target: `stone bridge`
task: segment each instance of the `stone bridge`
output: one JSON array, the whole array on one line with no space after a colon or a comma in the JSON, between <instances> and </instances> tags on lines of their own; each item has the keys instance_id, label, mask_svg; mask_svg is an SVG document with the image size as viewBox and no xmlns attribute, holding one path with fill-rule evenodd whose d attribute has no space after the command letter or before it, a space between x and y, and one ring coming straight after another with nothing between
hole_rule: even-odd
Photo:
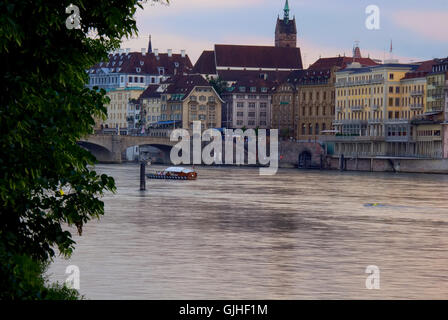
<instances>
[{"instance_id":1,"label":"stone bridge","mask_svg":"<svg viewBox=\"0 0 448 320\"><path fill-rule=\"evenodd\" d=\"M170 164L170 150L177 142L170 141L169 137L138 136L117 135L91 135L79 141L80 145L91 152L99 162L112 163L122 163L122 155L128 147L147 145L158 148L163 153L164 162ZM322 144L318 142L307 142L279 141L279 163L281 167L321 168L327 166L323 162L325 159L325 150Z\"/></svg>"},{"instance_id":2,"label":"stone bridge","mask_svg":"<svg viewBox=\"0 0 448 320\"><path fill-rule=\"evenodd\" d=\"M78 142L81 146L90 151L96 158L99 162L120 163L122 160L122 155L126 150L127 148L135 146L149 145L158 148L164 153L165 157L169 159L169 153L171 149L176 143L171 141L168 137L137 136L120 135L90 135Z\"/></svg>"}]
</instances>

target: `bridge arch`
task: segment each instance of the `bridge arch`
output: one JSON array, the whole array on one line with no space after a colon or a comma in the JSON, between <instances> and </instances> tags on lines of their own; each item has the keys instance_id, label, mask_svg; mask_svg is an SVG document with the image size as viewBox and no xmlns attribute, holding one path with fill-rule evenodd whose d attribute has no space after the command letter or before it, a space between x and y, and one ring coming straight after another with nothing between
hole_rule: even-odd
<instances>
[{"instance_id":1,"label":"bridge arch","mask_svg":"<svg viewBox=\"0 0 448 320\"><path fill-rule=\"evenodd\" d=\"M110 160L114 157L113 156L112 152L104 146L94 143L86 141L78 141L78 145L79 145L83 148L88 151L100 162L114 162Z\"/></svg>"}]
</instances>

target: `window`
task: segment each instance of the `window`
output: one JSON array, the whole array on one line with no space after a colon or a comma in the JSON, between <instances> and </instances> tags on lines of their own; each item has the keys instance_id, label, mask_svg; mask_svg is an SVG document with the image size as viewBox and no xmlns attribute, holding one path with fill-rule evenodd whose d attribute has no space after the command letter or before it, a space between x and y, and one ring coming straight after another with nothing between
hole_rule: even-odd
<instances>
[{"instance_id":1,"label":"window","mask_svg":"<svg viewBox=\"0 0 448 320\"><path fill-rule=\"evenodd\" d=\"M239 91L241 92L245 92L245 90L246 90L244 86L240 86L242 87L239 87Z\"/></svg>"},{"instance_id":2,"label":"window","mask_svg":"<svg viewBox=\"0 0 448 320\"><path fill-rule=\"evenodd\" d=\"M267 103L260 103L260 108L265 109L267 107Z\"/></svg>"},{"instance_id":3,"label":"window","mask_svg":"<svg viewBox=\"0 0 448 320\"><path fill-rule=\"evenodd\" d=\"M200 96L199 99L199 101L206 101L207 100L205 96Z\"/></svg>"},{"instance_id":4,"label":"window","mask_svg":"<svg viewBox=\"0 0 448 320\"><path fill-rule=\"evenodd\" d=\"M398 85L396 88L396 92L397 94L400 93L400 88Z\"/></svg>"},{"instance_id":5,"label":"window","mask_svg":"<svg viewBox=\"0 0 448 320\"><path fill-rule=\"evenodd\" d=\"M394 74L392 73L390 73L389 78L391 80L395 79L394 78Z\"/></svg>"},{"instance_id":6,"label":"window","mask_svg":"<svg viewBox=\"0 0 448 320\"><path fill-rule=\"evenodd\" d=\"M394 87L392 86L390 86L389 89L389 93L393 93L393 91Z\"/></svg>"},{"instance_id":7,"label":"window","mask_svg":"<svg viewBox=\"0 0 448 320\"><path fill-rule=\"evenodd\" d=\"M243 108L244 107L244 103L242 102L238 102L237 105L238 108Z\"/></svg>"},{"instance_id":8,"label":"window","mask_svg":"<svg viewBox=\"0 0 448 320\"><path fill-rule=\"evenodd\" d=\"M257 92L256 87L251 87L250 90L250 92L256 92L256 90Z\"/></svg>"},{"instance_id":9,"label":"window","mask_svg":"<svg viewBox=\"0 0 448 320\"><path fill-rule=\"evenodd\" d=\"M266 87L262 87L261 90L261 92L266 93L267 92L267 88Z\"/></svg>"},{"instance_id":10,"label":"window","mask_svg":"<svg viewBox=\"0 0 448 320\"><path fill-rule=\"evenodd\" d=\"M315 134L318 135L319 133L319 125L320 124L316 123L315 128Z\"/></svg>"},{"instance_id":11,"label":"window","mask_svg":"<svg viewBox=\"0 0 448 320\"><path fill-rule=\"evenodd\" d=\"M255 117L255 112L249 112L248 115L248 117L253 117L251 118Z\"/></svg>"},{"instance_id":12,"label":"window","mask_svg":"<svg viewBox=\"0 0 448 320\"><path fill-rule=\"evenodd\" d=\"M242 112L237 112L237 116L239 117L243 117L244 113Z\"/></svg>"},{"instance_id":13,"label":"window","mask_svg":"<svg viewBox=\"0 0 448 320\"><path fill-rule=\"evenodd\" d=\"M255 108L255 103L251 102L249 104L249 108Z\"/></svg>"},{"instance_id":14,"label":"window","mask_svg":"<svg viewBox=\"0 0 448 320\"><path fill-rule=\"evenodd\" d=\"M400 98L396 98L395 101L395 106L398 106L396 107L400 106Z\"/></svg>"}]
</instances>

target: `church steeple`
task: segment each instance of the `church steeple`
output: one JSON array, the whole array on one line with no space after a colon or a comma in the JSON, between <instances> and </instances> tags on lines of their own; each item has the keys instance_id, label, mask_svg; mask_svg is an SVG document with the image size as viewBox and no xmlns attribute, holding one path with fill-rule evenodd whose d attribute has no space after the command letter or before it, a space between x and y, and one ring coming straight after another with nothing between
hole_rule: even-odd
<instances>
[{"instance_id":1,"label":"church steeple","mask_svg":"<svg viewBox=\"0 0 448 320\"><path fill-rule=\"evenodd\" d=\"M286 0L284 10L284 22L287 24L289 21L289 5L288 0Z\"/></svg>"},{"instance_id":2,"label":"church steeple","mask_svg":"<svg viewBox=\"0 0 448 320\"><path fill-rule=\"evenodd\" d=\"M290 19L290 13L289 2L290 1L286 0L284 8L284 15L283 19L277 18L277 22L275 32L275 47L290 47L297 48L297 31L295 18Z\"/></svg>"}]
</instances>

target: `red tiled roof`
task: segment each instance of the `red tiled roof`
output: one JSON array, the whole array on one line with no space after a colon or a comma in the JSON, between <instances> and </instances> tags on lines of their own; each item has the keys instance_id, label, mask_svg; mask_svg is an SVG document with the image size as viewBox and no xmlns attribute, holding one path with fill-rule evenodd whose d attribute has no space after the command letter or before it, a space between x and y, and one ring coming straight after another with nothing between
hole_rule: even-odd
<instances>
[{"instance_id":1,"label":"red tiled roof","mask_svg":"<svg viewBox=\"0 0 448 320\"><path fill-rule=\"evenodd\" d=\"M167 81L171 83L167 88L164 93L173 94L185 94L185 98L191 91L194 87L199 86L211 86L201 75L197 74L191 74L187 75L179 75L172 78Z\"/></svg>"},{"instance_id":2,"label":"red tiled roof","mask_svg":"<svg viewBox=\"0 0 448 320\"><path fill-rule=\"evenodd\" d=\"M349 64L353 62L357 62L364 66L374 66L379 64L369 58L364 58L342 57L330 57L328 58L321 58L318 60L307 69L312 70L323 70L330 69L333 67L339 67L343 69Z\"/></svg>"},{"instance_id":3,"label":"red tiled roof","mask_svg":"<svg viewBox=\"0 0 448 320\"><path fill-rule=\"evenodd\" d=\"M438 62L435 59L421 62L419 66L416 70L406 73L403 79L408 79L425 77L428 73L432 71L432 67Z\"/></svg>"},{"instance_id":4,"label":"red tiled roof","mask_svg":"<svg viewBox=\"0 0 448 320\"><path fill-rule=\"evenodd\" d=\"M158 68L163 66L165 74L169 75L173 75L176 68L178 73L188 72L192 69L192 65L188 55L182 58L181 54L173 54L170 58L167 53L160 53L157 58L154 53L143 55L139 52L134 52L127 54L119 54L109 55L109 61L99 63L92 67L93 73L99 72L103 68L109 69L111 73L145 74L159 74ZM139 73L136 68L141 68Z\"/></svg>"},{"instance_id":5,"label":"red tiled roof","mask_svg":"<svg viewBox=\"0 0 448 320\"><path fill-rule=\"evenodd\" d=\"M139 99L150 98L156 98L160 97L161 93L157 91L160 85L149 85L145 90L140 96Z\"/></svg>"},{"instance_id":6,"label":"red tiled roof","mask_svg":"<svg viewBox=\"0 0 448 320\"><path fill-rule=\"evenodd\" d=\"M215 52L213 51L203 51L203 52L197 61L192 71L193 73L204 74L216 74L215 56Z\"/></svg>"},{"instance_id":7,"label":"red tiled roof","mask_svg":"<svg viewBox=\"0 0 448 320\"><path fill-rule=\"evenodd\" d=\"M267 75L267 81L281 81L289 75L290 71L261 71L227 70L218 70L218 75L221 80L226 81L237 81L246 78L262 78L262 75Z\"/></svg>"},{"instance_id":8,"label":"red tiled roof","mask_svg":"<svg viewBox=\"0 0 448 320\"><path fill-rule=\"evenodd\" d=\"M300 48L275 47L269 46L228 45L215 45L216 65L218 67L236 67L259 68L271 68L302 69L302 64Z\"/></svg>"},{"instance_id":9,"label":"red tiled roof","mask_svg":"<svg viewBox=\"0 0 448 320\"><path fill-rule=\"evenodd\" d=\"M241 92L239 89L240 87L244 87L246 91L241 91L251 93L250 88L256 87L256 92L253 93L263 93L260 88L267 88L269 93L270 92L272 87L273 87L273 81L267 80L262 79L257 77L246 77L242 79L237 81L233 86L234 90L236 89L237 92Z\"/></svg>"}]
</instances>

